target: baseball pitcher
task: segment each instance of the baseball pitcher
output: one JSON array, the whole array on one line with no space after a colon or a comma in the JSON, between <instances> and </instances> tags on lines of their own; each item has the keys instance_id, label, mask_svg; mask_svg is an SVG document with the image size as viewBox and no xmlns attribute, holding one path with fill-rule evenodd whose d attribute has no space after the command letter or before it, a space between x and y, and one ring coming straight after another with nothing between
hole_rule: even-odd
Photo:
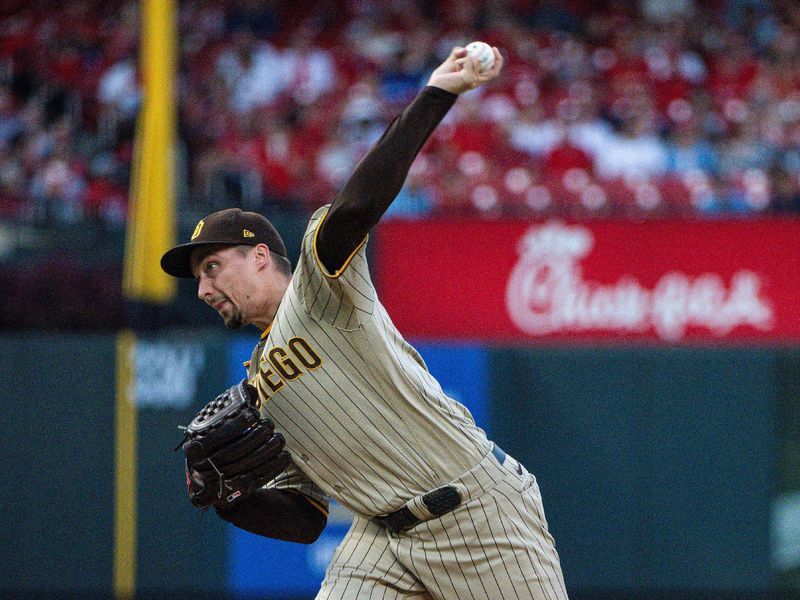
<instances>
[{"instance_id":1,"label":"baseball pitcher","mask_svg":"<svg viewBox=\"0 0 800 600\"><path fill-rule=\"evenodd\" d=\"M209 215L198 223L189 242L166 251L160 265L171 276L197 278L199 298L218 312L230 328L254 324L263 332L249 364L248 378L207 405L189 425L185 445L187 483L192 504L213 509L222 519L263 536L311 544L325 527L330 497L354 513L353 523L330 563L317 598L344 600L373 598L561 600L567 598L555 542L549 533L536 480L525 467L487 438L465 407L446 395L415 349L404 340L377 297L366 262L368 235L400 190L414 158L460 94L498 77L504 61L495 47L492 60L476 57L456 46L413 102L394 120L333 201L315 212L305 232L298 264L292 273L282 238L264 216L231 208Z\"/></svg>"}]
</instances>

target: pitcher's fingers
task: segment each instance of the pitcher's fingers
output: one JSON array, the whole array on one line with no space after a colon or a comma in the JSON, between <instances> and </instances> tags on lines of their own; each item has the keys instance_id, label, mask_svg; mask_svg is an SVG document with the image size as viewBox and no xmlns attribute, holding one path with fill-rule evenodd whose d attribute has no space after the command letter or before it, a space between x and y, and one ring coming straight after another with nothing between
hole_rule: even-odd
<instances>
[{"instance_id":1,"label":"pitcher's fingers","mask_svg":"<svg viewBox=\"0 0 800 600\"><path fill-rule=\"evenodd\" d=\"M466 56L467 52L466 48L458 46L455 46L451 51L448 57L448 60L454 60Z\"/></svg>"}]
</instances>

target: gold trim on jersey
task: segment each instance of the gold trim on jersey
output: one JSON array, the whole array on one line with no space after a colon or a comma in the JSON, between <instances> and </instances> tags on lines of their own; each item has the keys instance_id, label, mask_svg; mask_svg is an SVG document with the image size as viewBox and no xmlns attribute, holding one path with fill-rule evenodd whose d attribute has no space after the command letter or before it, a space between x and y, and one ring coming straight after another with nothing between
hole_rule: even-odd
<instances>
[{"instance_id":1,"label":"gold trim on jersey","mask_svg":"<svg viewBox=\"0 0 800 600\"><path fill-rule=\"evenodd\" d=\"M259 340L262 341L268 336L272 328L273 324L274 323L270 323L267 327L260 335ZM252 364L252 360L248 360L243 363L245 370L249 372L251 364Z\"/></svg>"},{"instance_id":2,"label":"gold trim on jersey","mask_svg":"<svg viewBox=\"0 0 800 600\"><path fill-rule=\"evenodd\" d=\"M368 238L366 235L349 256L341 267L332 274L329 273L319 258L317 250L317 236L321 226L328 214L328 209L320 219L315 228L314 236L312 246L313 253L317 264L320 270L327 279L338 279L344 272L349 264L361 248L366 242Z\"/></svg>"}]
</instances>

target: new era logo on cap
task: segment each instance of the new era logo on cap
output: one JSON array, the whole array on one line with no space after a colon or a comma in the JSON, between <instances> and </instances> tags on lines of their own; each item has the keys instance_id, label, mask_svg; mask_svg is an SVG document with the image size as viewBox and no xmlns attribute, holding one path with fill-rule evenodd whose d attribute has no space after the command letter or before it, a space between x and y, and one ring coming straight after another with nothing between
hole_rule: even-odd
<instances>
[{"instance_id":1,"label":"new era logo on cap","mask_svg":"<svg viewBox=\"0 0 800 600\"><path fill-rule=\"evenodd\" d=\"M280 235L268 219L258 213L241 211L237 207L216 212L200 220L195 227L188 242L171 248L161 257L161 268L169 274L178 277L193 277L191 270L191 254L196 248L206 245L232 246L241 244L250 245L266 244L270 250L282 256L287 257L285 245Z\"/></svg>"}]
</instances>

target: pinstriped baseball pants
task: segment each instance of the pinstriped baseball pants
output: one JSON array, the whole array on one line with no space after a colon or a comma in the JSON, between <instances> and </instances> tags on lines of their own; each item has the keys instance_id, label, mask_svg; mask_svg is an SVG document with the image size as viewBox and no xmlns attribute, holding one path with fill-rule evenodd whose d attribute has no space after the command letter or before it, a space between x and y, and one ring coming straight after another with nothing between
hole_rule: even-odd
<instances>
[{"instance_id":1,"label":"pinstriped baseball pants","mask_svg":"<svg viewBox=\"0 0 800 600\"><path fill-rule=\"evenodd\" d=\"M349 531L335 553L317 597L318 600L388 600L392 599L439 600L563 600L567 598L559 559L552 537L548 531L540 494L535 478L513 458L507 456L502 466L490 454L475 468L454 482L465 501L455 510L439 518L426 521L401 534L393 534L371 520L356 515Z\"/></svg>"}]
</instances>

